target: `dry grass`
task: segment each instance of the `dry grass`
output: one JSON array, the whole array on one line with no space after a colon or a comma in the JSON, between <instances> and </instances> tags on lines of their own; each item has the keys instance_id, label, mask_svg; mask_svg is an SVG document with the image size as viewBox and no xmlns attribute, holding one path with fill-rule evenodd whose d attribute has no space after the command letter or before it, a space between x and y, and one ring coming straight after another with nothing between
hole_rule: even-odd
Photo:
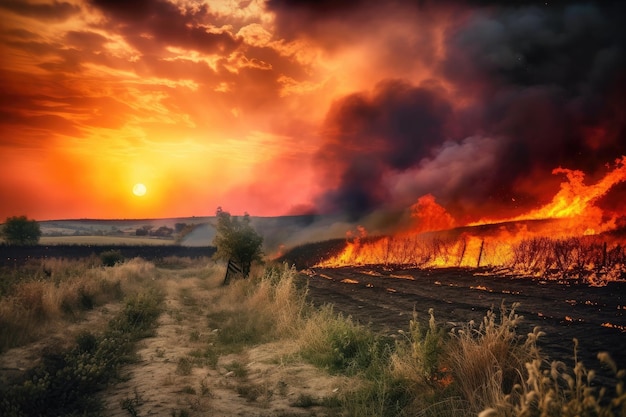
<instances>
[{"instance_id":1,"label":"dry grass","mask_svg":"<svg viewBox=\"0 0 626 417\"><path fill-rule=\"evenodd\" d=\"M614 372L617 381L612 399L606 397L607 387L599 387L594 384L595 371L587 369L582 362L577 359L578 342L574 339L574 367L570 368L564 363L560 361L552 361L548 367L539 357L525 364L525 378L514 386L513 392L496 400L479 414L479 417L616 417L626 415L626 390L625 392L626 371L617 369L616 365L606 353L599 353L598 358L603 364Z\"/></svg>"},{"instance_id":2,"label":"dry grass","mask_svg":"<svg viewBox=\"0 0 626 417\"><path fill-rule=\"evenodd\" d=\"M297 272L286 265L272 265L254 270L249 278L232 281L230 286L223 286L224 267L208 260L163 259L159 268L138 258L106 269L86 262L53 261L21 271L0 301L0 351L38 337L51 325L79 319L84 312L97 306L122 299L126 294L139 293L141 289L166 276L169 290L181 300L181 312L169 311L172 316L180 314L187 318L204 316L207 320L183 335L196 348L176 362L176 376L190 375L195 367L207 366L216 370L222 356L270 341L296 340L298 355L321 368L354 378L350 388L334 399L341 404L342 416L457 416L472 415L514 417L555 416L611 416L626 415L625 371L617 370L608 356L601 355L602 361L618 375L618 381L613 398L607 398L606 391L594 385L594 371L588 370L577 360L571 369L561 362L546 363L535 343L542 333L536 330L525 338L516 334L516 327L522 319L515 311L516 305L488 311L481 323L467 323L449 333L437 323L433 311L425 324L414 314L407 331L395 340L375 334L371 329L335 312L331 305L316 310L306 301L306 289L301 287ZM243 375L233 383L241 396L260 403L270 402L272 387L254 384ZM299 401L300 407L313 402L303 397ZM211 290L198 295L196 288Z\"/></svg>"},{"instance_id":3,"label":"dry grass","mask_svg":"<svg viewBox=\"0 0 626 417\"><path fill-rule=\"evenodd\" d=\"M499 315L492 309L487 313L478 327L473 323L469 323L461 328L454 330L448 357L452 377L456 388L468 403L472 412L479 412L489 405L497 403L510 394L515 386L521 383L524 377L523 372L526 363L539 360L540 354L535 342L541 334L537 329L524 341L517 334L515 330L522 317L515 313L516 304L509 310L502 304Z\"/></svg>"},{"instance_id":4,"label":"dry grass","mask_svg":"<svg viewBox=\"0 0 626 417\"><path fill-rule=\"evenodd\" d=\"M46 332L48 327L69 320L73 321L80 318L84 312L107 303L121 300L126 293L135 292L141 287L146 279L153 279L159 275L153 264L139 259L134 259L111 268L104 268L80 261L54 260L45 260L39 269L33 271L33 275L21 277L9 290L7 295L0 299L0 352L5 350L34 340ZM47 271L45 279L40 276L40 271Z\"/></svg>"}]
</instances>

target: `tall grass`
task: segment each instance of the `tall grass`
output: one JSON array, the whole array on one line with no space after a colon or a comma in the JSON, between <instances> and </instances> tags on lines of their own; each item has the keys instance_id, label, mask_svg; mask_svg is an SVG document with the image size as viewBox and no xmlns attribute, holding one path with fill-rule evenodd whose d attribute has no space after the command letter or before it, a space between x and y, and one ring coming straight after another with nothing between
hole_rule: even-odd
<instances>
[{"instance_id":1,"label":"tall grass","mask_svg":"<svg viewBox=\"0 0 626 417\"><path fill-rule=\"evenodd\" d=\"M208 315L209 327L217 332L217 341L220 346L235 351L244 347L282 338L293 336L302 325L307 308L306 303L306 290L296 285L297 272L286 264L269 266L261 270L253 271L249 279L236 280L228 286L215 288L214 296L209 302L211 309Z\"/></svg>"},{"instance_id":2,"label":"tall grass","mask_svg":"<svg viewBox=\"0 0 626 417\"><path fill-rule=\"evenodd\" d=\"M91 261L43 260L39 266L30 265L19 271L3 271L6 277L12 280L12 285L5 287L5 292L0 299L0 352L30 342L45 334L50 327L64 322L79 319L85 312L110 302L120 301L126 293L136 291L145 280L157 278L158 272L152 264L138 258L109 268L103 268L96 262Z\"/></svg>"},{"instance_id":3,"label":"tall grass","mask_svg":"<svg viewBox=\"0 0 626 417\"><path fill-rule=\"evenodd\" d=\"M525 364L537 360L541 361L541 355L536 345L537 338L543 334L536 328L525 340L516 333L516 328L523 318L514 312L518 305L514 304L511 309L501 304L499 317L494 309L489 310L478 326L471 322L453 331L448 353L448 359L451 375L456 389L467 402L471 411L477 413L489 405L497 403L511 393L514 387L523 382Z\"/></svg>"},{"instance_id":4,"label":"tall grass","mask_svg":"<svg viewBox=\"0 0 626 417\"><path fill-rule=\"evenodd\" d=\"M537 328L524 337L517 334L516 329L523 319L515 311L518 306L514 304L511 308L501 305L499 311L490 309L479 324L470 322L449 332L435 321L434 312L430 312L429 320L423 324L414 313L407 332L401 331L401 336L393 343L350 319L334 312L332 306L326 306L309 314L300 334L301 354L306 360L332 373L341 373L357 377L353 388L340 397L342 409L347 416L402 416L413 415L427 417L481 415L482 417L621 416L626 415L626 372L618 369L606 354L599 355L604 363L613 369L617 379L613 398L607 398L607 390L594 384L595 371L589 371L576 359L571 369L561 362L549 363L537 347L537 340L544 334Z\"/></svg>"},{"instance_id":5,"label":"tall grass","mask_svg":"<svg viewBox=\"0 0 626 417\"><path fill-rule=\"evenodd\" d=\"M604 352L598 353L598 358L603 365L613 371L617 381L611 396L607 396L607 387L595 384L595 371L587 368L577 357L578 342L574 339L574 365L570 368L562 361L553 361L548 365L538 357L525 364L525 378L514 386L510 394L494 400L491 405L480 413L479 417L597 417L620 417L626 415L626 371L618 369L614 361Z\"/></svg>"}]
</instances>

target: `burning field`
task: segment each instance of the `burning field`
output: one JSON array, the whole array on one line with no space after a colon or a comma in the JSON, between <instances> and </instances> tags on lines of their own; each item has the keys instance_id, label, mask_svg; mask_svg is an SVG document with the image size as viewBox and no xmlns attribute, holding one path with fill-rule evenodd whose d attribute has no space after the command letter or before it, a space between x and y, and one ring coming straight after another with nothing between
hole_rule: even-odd
<instances>
[{"instance_id":1,"label":"burning field","mask_svg":"<svg viewBox=\"0 0 626 417\"><path fill-rule=\"evenodd\" d=\"M553 358L570 358L574 355L573 339L580 341L580 354L591 364L599 352L608 350L623 367L626 362L626 298L626 245L625 218L620 205L609 204L620 192L626 177L626 157L622 157L601 177L588 182L583 171L556 168L552 173L563 178L557 192L544 204L511 217L485 218L464 223L455 217L430 194L422 197L404 213L399 226L389 233L369 234L367 227L359 226L350 231L343 242L335 240L294 249L283 257L308 272L311 297L318 303L334 303L340 311L391 332L401 328L409 319L411 310L426 318L431 307L439 319L450 324L481 319L485 311L495 306L519 304L518 311L525 317L523 335L538 325L547 335L542 346ZM308 258L300 253L303 249L310 254Z\"/></svg>"},{"instance_id":2,"label":"burning field","mask_svg":"<svg viewBox=\"0 0 626 417\"><path fill-rule=\"evenodd\" d=\"M623 213L601 207L615 188L619 188L626 179L626 156L615 162L615 167L594 183L586 185L584 172L558 168L552 173L566 177L558 191L548 203L513 217L485 218L464 224L456 219L429 194L421 197L405 214L400 226L390 234L368 236L367 227L360 226L348 233L344 249L318 261L316 266L335 267L354 265L405 265L424 268L449 267L490 267L493 272L560 280L572 278L593 285L604 285L608 282L622 280L625 276L624 262L625 218Z\"/></svg>"}]
</instances>

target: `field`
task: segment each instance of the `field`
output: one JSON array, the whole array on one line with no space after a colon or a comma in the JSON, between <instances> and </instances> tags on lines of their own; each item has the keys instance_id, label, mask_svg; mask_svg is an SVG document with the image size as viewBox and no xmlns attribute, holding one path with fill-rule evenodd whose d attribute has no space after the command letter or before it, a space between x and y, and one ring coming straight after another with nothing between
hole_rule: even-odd
<instances>
[{"instance_id":1,"label":"field","mask_svg":"<svg viewBox=\"0 0 626 417\"><path fill-rule=\"evenodd\" d=\"M516 311L525 318L517 330L522 334L530 333L537 325L547 334L538 342L543 351L554 359L573 361L573 338L580 342L579 355L587 365L598 365L596 354L601 351L609 352L620 368L626 368L626 308L625 304L626 282L614 282L602 287L509 277L493 276L480 271L457 268L425 270L411 268L395 269L378 267L315 268L309 271L309 296L319 304L333 302L337 310L371 324L381 331L391 333L404 328L413 310L421 317L428 317L428 310L433 309L437 319L445 323L480 322L485 312L493 306L519 304Z\"/></svg>"},{"instance_id":2,"label":"field","mask_svg":"<svg viewBox=\"0 0 626 417\"><path fill-rule=\"evenodd\" d=\"M33 252L3 265L0 305L0 415L204 416L461 416L478 414L507 416L546 415L618 415L626 411L626 396L623 392L625 357L624 281L596 287L581 284L493 276L488 269L423 269L382 266L330 268L312 267L297 271L286 263L270 263L253 271L251 278L222 286L225 268L211 260L209 248L176 248L188 251L186 257L172 247L98 247L97 252L82 252L82 246L67 245L64 259ZM293 251L292 256L306 263L341 247L338 240ZM119 263L109 267L101 266L101 251L126 250Z\"/></svg>"},{"instance_id":3,"label":"field","mask_svg":"<svg viewBox=\"0 0 626 417\"><path fill-rule=\"evenodd\" d=\"M40 245L168 245L173 243L173 240L169 239L162 239L141 237L123 236L45 236L40 239Z\"/></svg>"}]
</instances>

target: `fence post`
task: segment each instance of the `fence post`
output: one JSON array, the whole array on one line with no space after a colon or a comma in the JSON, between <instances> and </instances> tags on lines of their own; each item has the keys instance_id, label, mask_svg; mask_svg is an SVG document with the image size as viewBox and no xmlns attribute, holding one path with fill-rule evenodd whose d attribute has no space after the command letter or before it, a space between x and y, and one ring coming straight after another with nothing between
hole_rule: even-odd
<instances>
[{"instance_id":1,"label":"fence post","mask_svg":"<svg viewBox=\"0 0 626 417\"><path fill-rule=\"evenodd\" d=\"M479 252L477 262L477 266L475 267L479 268L480 266L481 259L483 251L484 245L484 238L481 242L481 244Z\"/></svg>"}]
</instances>

